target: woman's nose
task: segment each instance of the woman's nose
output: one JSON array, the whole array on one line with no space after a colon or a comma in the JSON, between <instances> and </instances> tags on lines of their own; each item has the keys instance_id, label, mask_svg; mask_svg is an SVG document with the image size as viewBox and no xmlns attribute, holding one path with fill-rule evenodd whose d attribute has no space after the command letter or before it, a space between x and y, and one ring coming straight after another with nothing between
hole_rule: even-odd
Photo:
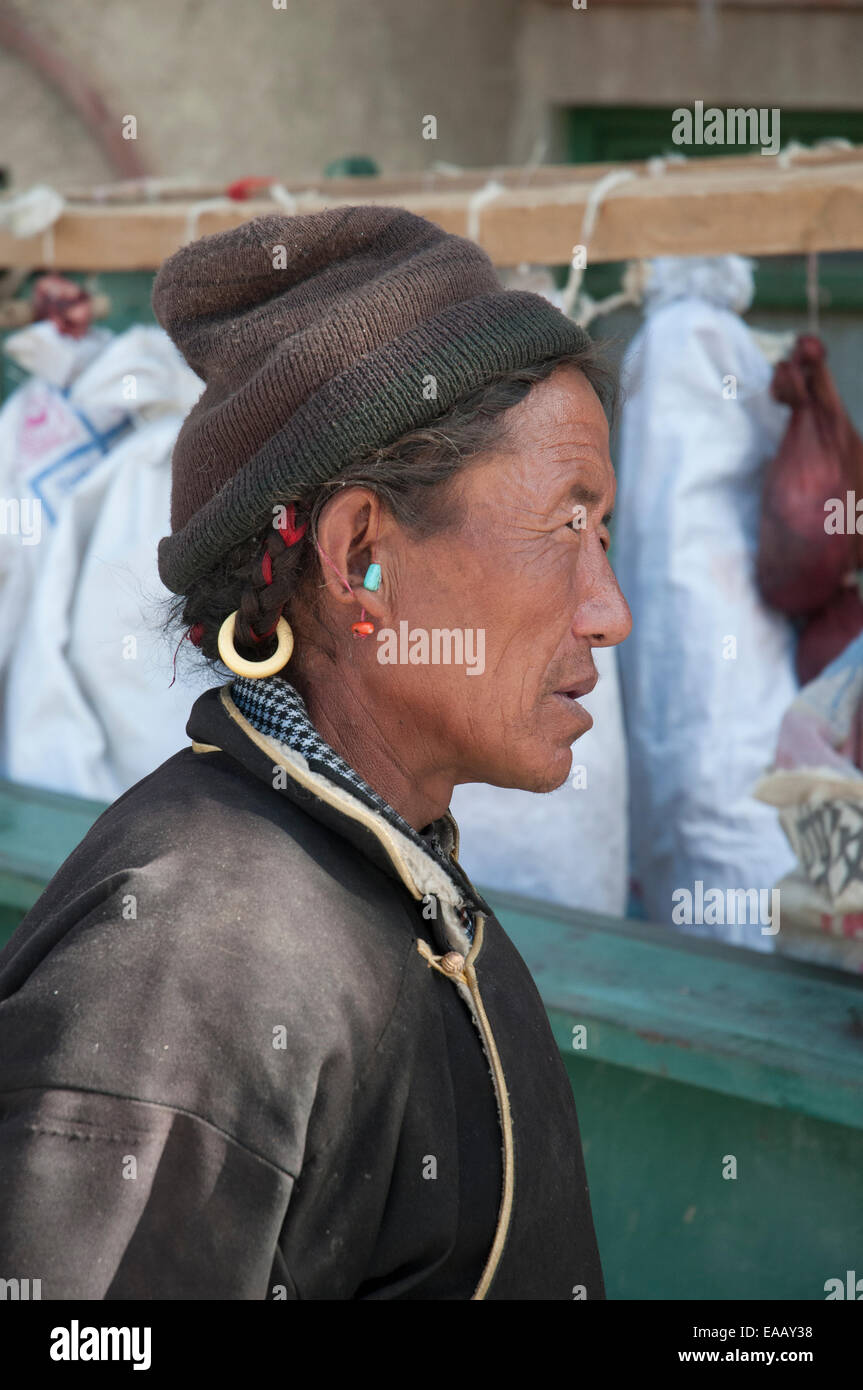
<instances>
[{"instance_id":1,"label":"woman's nose","mask_svg":"<svg viewBox=\"0 0 863 1390\"><path fill-rule=\"evenodd\" d=\"M632 615L604 549L589 595L579 607L578 619L574 625L577 635L588 637L593 646L611 646L619 644L629 636L632 628Z\"/></svg>"}]
</instances>

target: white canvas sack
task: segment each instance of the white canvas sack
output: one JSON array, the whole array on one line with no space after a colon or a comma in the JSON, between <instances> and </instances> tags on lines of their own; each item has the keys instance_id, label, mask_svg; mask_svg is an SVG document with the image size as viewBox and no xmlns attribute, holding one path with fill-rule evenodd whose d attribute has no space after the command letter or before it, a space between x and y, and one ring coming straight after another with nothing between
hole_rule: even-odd
<instances>
[{"instance_id":1,"label":"white canvas sack","mask_svg":"<svg viewBox=\"0 0 863 1390\"><path fill-rule=\"evenodd\" d=\"M752 263L737 256L702 259L666 258L652 263L645 322L625 353L614 550L615 568L633 614L633 632L620 651L630 770L630 816L633 872L648 918L690 933L770 951L773 938L757 922L673 922L679 889L692 893L694 917L698 891L770 890L795 862L774 809L753 798L752 787L772 756L781 719L796 693L793 629L785 618L765 608L755 587L754 564L764 467L778 447L789 413L769 396L771 366L740 314L752 300Z\"/></svg>"}]
</instances>

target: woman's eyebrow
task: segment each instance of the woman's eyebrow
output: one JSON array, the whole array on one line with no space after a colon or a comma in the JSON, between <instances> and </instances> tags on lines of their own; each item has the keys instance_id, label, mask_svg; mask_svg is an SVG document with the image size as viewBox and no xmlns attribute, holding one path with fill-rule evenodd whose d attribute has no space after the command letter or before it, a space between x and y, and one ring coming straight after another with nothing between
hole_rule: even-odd
<instances>
[{"instance_id":1,"label":"woman's eyebrow","mask_svg":"<svg viewBox=\"0 0 863 1390\"><path fill-rule=\"evenodd\" d=\"M568 501L588 507L598 505L602 500L603 494L580 482L576 482L564 493L561 501ZM613 505L605 514L602 519L602 525L608 526L613 518L614 510Z\"/></svg>"}]
</instances>

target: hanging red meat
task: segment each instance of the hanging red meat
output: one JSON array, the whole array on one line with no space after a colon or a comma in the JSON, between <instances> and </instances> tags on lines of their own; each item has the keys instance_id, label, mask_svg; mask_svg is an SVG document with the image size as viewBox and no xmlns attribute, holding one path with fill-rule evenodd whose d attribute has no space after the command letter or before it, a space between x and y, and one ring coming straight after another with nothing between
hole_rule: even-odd
<instances>
[{"instance_id":1,"label":"hanging red meat","mask_svg":"<svg viewBox=\"0 0 863 1390\"><path fill-rule=\"evenodd\" d=\"M846 576L857 568L857 532L832 534L826 529L830 499L840 499L844 507L847 490L854 490L858 480L853 440L861 448L827 369L825 348L818 338L805 334L798 339L790 360L777 364L771 387L774 398L790 406L792 414L778 453L767 469L763 498L757 569L759 587L767 604L791 616L810 614L823 607L844 584Z\"/></svg>"},{"instance_id":2,"label":"hanging red meat","mask_svg":"<svg viewBox=\"0 0 863 1390\"><path fill-rule=\"evenodd\" d=\"M31 299L33 321L48 319L54 323L59 332L76 339L82 338L90 327L93 316L93 300L91 294L81 286L65 277L54 273L47 273L36 279Z\"/></svg>"},{"instance_id":3,"label":"hanging red meat","mask_svg":"<svg viewBox=\"0 0 863 1390\"><path fill-rule=\"evenodd\" d=\"M799 637L796 653L796 672L802 686L814 679L836 658L863 629L863 606L856 584L838 590L823 608L809 618Z\"/></svg>"},{"instance_id":4,"label":"hanging red meat","mask_svg":"<svg viewBox=\"0 0 863 1390\"><path fill-rule=\"evenodd\" d=\"M800 336L789 360L776 365L771 390L776 399L791 406L791 418L777 456L768 467L763 497L757 571L759 587L767 604L793 617L804 616L808 619L801 633L797 653L797 671L802 684L816 677L863 629L863 603L852 575L863 566L863 535L857 535L857 498L863 500L863 445L847 415L826 364L826 348L815 335Z\"/></svg>"}]
</instances>

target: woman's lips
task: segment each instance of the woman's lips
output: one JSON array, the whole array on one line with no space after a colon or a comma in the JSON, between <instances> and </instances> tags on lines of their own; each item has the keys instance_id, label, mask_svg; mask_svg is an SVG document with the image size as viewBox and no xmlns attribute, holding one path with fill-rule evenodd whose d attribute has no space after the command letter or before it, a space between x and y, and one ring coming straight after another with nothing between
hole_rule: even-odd
<instances>
[{"instance_id":1,"label":"woman's lips","mask_svg":"<svg viewBox=\"0 0 863 1390\"><path fill-rule=\"evenodd\" d=\"M578 716L583 720L587 721L587 728L592 727L593 723L592 715L572 696L561 692L555 692L554 696L570 713Z\"/></svg>"},{"instance_id":2,"label":"woman's lips","mask_svg":"<svg viewBox=\"0 0 863 1390\"><path fill-rule=\"evenodd\" d=\"M578 702L578 697L589 693L596 685L598 678L598 672L593 675L564 689L554 692L555 698L573 715L586 722L587 730L593 726L593 716Z\"/></svg>"},{"instance_id":3,"label":"woman's lips","mask_svg":"<svg viewBox=\"0 0 863 1390\"><path fill-rule=\"evenodd\" d=\"M590 676L560 689L554 693L576 700L591 692L597 683L599 674L595 672Z\"/></svg>"}]
</instances>

